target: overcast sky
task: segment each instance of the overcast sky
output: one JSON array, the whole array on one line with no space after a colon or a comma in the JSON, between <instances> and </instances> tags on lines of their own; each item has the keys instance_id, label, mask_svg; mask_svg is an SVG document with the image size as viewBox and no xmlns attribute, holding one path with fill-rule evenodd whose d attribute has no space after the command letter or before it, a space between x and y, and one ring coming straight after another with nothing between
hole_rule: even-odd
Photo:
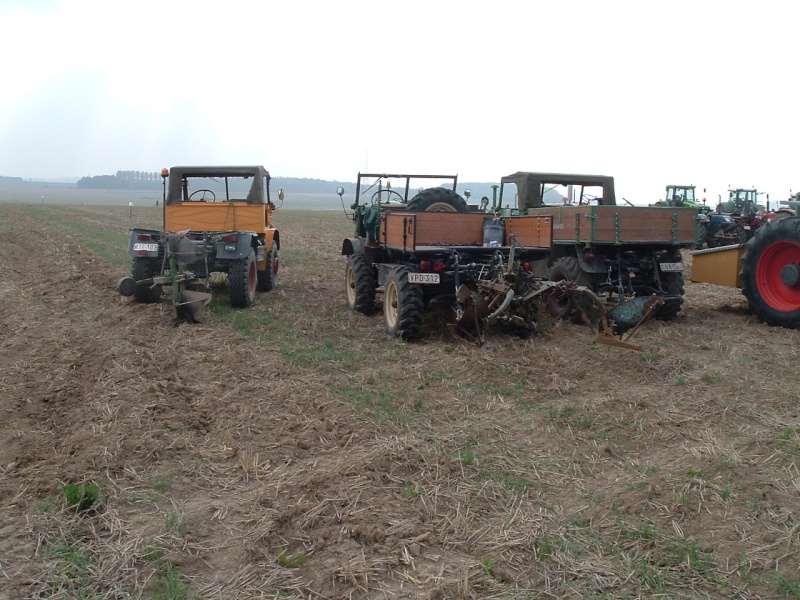
<instances>
[{"instance_id":1,"label":"overcast sky","mask_svg":"<svg viewBox=\"0 0 800 600\"><path fill-rule=\"evenodd\" d=\"M43 178L112 174L119 170L155 170L178 164L264 164L273 175L353 181L357 172L458 173L460 181L494 181L519 169L615 175L618 195L643 204L662 198L667 183L694 184L714 200L729 187L756 187L778 200L800 189L800 140L798 79L800 4L790 1L534 1L340 1L0 0L0 54L3 66L0 99L0 175Z\"/></svg>"}]
</instances>

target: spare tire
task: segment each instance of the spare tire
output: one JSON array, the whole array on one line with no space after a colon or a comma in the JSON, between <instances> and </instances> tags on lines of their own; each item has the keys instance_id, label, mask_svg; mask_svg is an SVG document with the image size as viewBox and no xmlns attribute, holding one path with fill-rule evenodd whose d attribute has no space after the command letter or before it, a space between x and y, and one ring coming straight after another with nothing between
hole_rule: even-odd
<instances>
[{"instance_id":1,"label":"spare tire","mask_svg":"<svg viewBox=\"0 0 800 600\"><path fill-rule=\"evenodd\" d=\"M408 211L419 212L449 212L464 213L469 212L466 202L462 197L452 190L444 188L429 188L420 192L409 201L407 208Z\"/></svg>"}]
</instances>

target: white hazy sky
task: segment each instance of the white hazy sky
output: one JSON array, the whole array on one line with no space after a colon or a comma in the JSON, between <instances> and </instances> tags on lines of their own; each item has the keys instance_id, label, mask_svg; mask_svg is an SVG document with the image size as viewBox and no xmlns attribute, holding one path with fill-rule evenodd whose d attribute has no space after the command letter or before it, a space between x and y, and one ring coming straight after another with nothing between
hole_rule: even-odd
<instances>
[{"instance_id":1,"label":"white hazy sky","mask_svg":"<svg viewBox=\"0 0 800 600\"><path fill-rule=\"evenodd\" d=\"M800 4L789 0L594 1L586 0L397 1L235 0L0 0L0 175L39 178L112 174L121 169L156 171L176 164L264 164L273 175L352 181L359 170L378 172L458 173L460 181L494 181L519 169L615 175L619 195L642 205L660 198L667 183L692 184L708 190L709 202L729 187L756 187L778 200L800 189L798 162L800 143L798 76Z\"/></svg>"}]
</instances>

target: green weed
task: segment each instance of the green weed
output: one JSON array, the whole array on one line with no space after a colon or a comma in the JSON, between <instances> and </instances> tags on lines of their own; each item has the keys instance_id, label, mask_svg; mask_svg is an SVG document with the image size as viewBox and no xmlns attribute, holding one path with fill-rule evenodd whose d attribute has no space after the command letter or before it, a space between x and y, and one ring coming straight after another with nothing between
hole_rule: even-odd
<instances>
[{"instance_id":1,"label":"green weed","mask_svg":"<svg viewBox=\"0 0 800 600\"><path fill-rule=\"evenodd\" d=\"M649 351L645 352L641 352L639 357L640 361L649 364L657 364L661 360L661 356L659 352L655 351Z\"/></svg>"},{"instance_id":2,"label":"green weed","mask_svg":"<svg viewBox=\"0 0 800 600\"><path fill-rule=\"evenodd\" d=\"M95 483L91 482L85 485L71 484L60 484L60 490L65 497L67 503L67 507L77 512L83 512L93 508L99 500L99 486Z\"/></svg>"},{"instance_id":3,"label":"green weed","mask_svg":"<svg viewBox=\"0 0 800 600\"><path fill-rule=\"evenodd\" d=\"M279 564L284 567L292 569L298 568L307 562L307 556L301 553L289 553L283 548L281 548L277 559Z\"/></svg>"},{"instance_id":4,"label":"green weed","mask_svg":"<svg viewBox=\"0 0 800 600\"><path fill-rule=\"evenodd\" d=\"M669 550L669 553L673 559L676 566L682 566L691 571L704 571L710 568L713 564L708 553L704 552L696 543L690 540L684 539L673 545Z\"/></svg>"},{"instance_id":5,"label":"green weed","mask_svg":"<svg viewBox=\"0 0 800 600\"><path fill-rule=\"evenodd\" d=\"M166 572L156 580L156 588L153 593L154 600L190 600L195 598L187 584L181 578L178 568L168 562L166 568Z\"/></svg>"}]
</instances>

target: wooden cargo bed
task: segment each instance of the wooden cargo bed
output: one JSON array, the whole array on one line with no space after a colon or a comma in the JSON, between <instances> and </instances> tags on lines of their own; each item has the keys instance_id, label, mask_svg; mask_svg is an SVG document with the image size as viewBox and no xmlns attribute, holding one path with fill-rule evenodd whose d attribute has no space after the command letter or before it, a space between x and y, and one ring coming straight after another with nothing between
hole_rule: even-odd
<instances>
[{"instance_id":1,"label":"wooden cargo bed","mask_svg":"<svg viewBox=\"0 0 800 600\"><path fill-rule=\"evenodd\" d=\"M551 214L553 218L553 239L555 243L568 243L635 244L662 243L692 246L696 240L697 210L690 207L654 207L614 206L567 206L547 207L534 209L534 213Z\"/></svg>"},{"instance_id":2,"label":"wooden cargo bed","mask_svg":"<svg viewBox=\"0 0 800 600\"><path fill-rule=\"evenodd\" d=\"M496 219L484 213L406 212L385 212L380 223L379 238L381 243L389 248L406 251L440 250L444 247L464 248L507 247L511 245L512 236L515 236L517 247L537 249L549 249L552 245L552 219L551 215L511 217ZM490 244L492 240L498 241L495 245Z\"/></svg>"}]
</instances>

